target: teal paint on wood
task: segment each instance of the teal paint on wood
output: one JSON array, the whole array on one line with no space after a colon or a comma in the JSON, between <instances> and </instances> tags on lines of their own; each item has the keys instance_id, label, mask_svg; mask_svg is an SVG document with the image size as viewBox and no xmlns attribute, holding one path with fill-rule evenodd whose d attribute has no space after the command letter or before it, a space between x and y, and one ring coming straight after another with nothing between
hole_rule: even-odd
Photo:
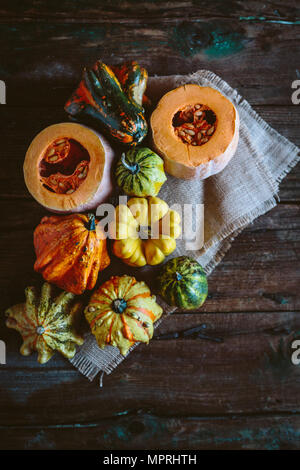
<instances>
[{"instance_id":1,"label":"teal paint on wood","mask_svg":"<svg viewBox=\"0 0 300 470\"><path fill-rule=\"evenodd\" d=\"M197 22L192 25L189 23L183 23L173 28L172 33L171 42L174 48L177 49L182 56L193 56L197 54L202 53L206 55L210 58L218 58L236 53L240 51L245 47L246 37L242 29L233 30L219 20L214 22Z\"/></svg>"},{"instance_id":2,"label":"teal paint on wood","mask_svg":"<svg viewBox=\"0 0 300 470\"><path fill-rule=\"evenodd\" d=\"M135 442L139 448L142 441L146 447L148 442L168 442L171 449L182 449L182 441L189 448L205 448L209 447L218 448L224 447L234 449L253 449L259 445L259 449L276 450L284 448L290 444L294 445L300 442L300 427L279 421L274 423L272 427L268 424L254 427L249 419L245 417L245 425L232 429L231 425L235 426L235 421L241 418L237 416L231 416L231 424L227 427L222 426L222 421L229 423L225 417L193 417L185 418L185 425L181 423L181 418L168 418L160 417L148 414L138 416L120 417L116 423L107 427L105 420L94 425L97 429L96 434L104 449L114 449L128 447L133 448ZM33 437L26 442L26 448L53 448L53 435L50 430L55 426L46 426L34 433ZM84 424L80 426L72 425L79 432L83 432L82 437L86 435L84 429L91 426ZM65 430L65 425L56 426L57 430ZM216 423L208 429L208 421ZM183 432L186 428L192 430L190 434Z\"/></svg>"},{"instance_id":3,"label":"teal paint on wood","mask_svg":"<svg viewBox=\"0 0 300 470\"><path fill-rule=\"evenodd\" d=\"M243 17L245 16L241 16L239 17L240 21L259 21L267 23L279 24L286 25L298 25L300 24L300 20L283 20L285 19L277 20L273 19L264 17L265 16L251 16Z\"/></svg>"},{"instance_id":4,"label":"teal paint on wood","mask_svg":"<svg viewBox=\"0 0 300 470\"><path fill-rule=\"evenodd\" d=\"M213 40L212 45L205 50L205 54L213 58L221 57L225 55L229 55L234 54L240 51L244 48L243 39L240 34L236 32L228 33L224 35L223 31L219 30L212 31Z\"/></svg>"},{"instance_id":5,"label":"teal paint on wood","mask_svg":"<svg viewBox=\"0 0 300 470\"><path fill-rule=\"evenodd\" d=\"M233 444L233 449L235 443L243 442L244 446L248 444L255 443L263 440L266 441L264 446L265 450L279 450L281 447L281 442L284 441L285 442L290 440L292 442L298 441L300 437L300 430L289 427L289 426L280 425L275 428L262 428L255 431L247 429L238 431L236 434L229 432L228 437L213 437L210 441L219 444L228 443Z\"/></svg>"},{"instance_id":6,"label":"teal paint on wood","mask_svg":"<svg viewBox=\"0 0 300 470\"><path fill-rule=\"evenodd\" d=\"M283 294L279 293L274 293L276 294L270 293L264 293L263 296L264 297L273 301L281 305L284 305L289 303L289 299L285 298Z\"/></svg>"},{"instance_id":7,"label":"teal paint on wood","mask_svg":"<svg viewBox=\"0 0 300 470\"><path fill-rule=\"evenodd\" d=\"M119 422L113 425L104 433L103 437L106 443L114 443L119 440L121 442L130 442L136 437L134 436L143 435L143 439L148 440L155 436L161 435L163 437L168 431L166 426L163 420L158 417L151 415L144 415L135 419L132 417L125 417L122 424Z\"/></svg>"},{"instance_id":8,"label":"teal paint on wood","mask_svg":"<svg viewBox=\"0 0 300 470\"><path fill-rule=\"evenodd\" d=\"M56 445L52 440L51 441L44 430L40 430L32 439L29 439L25 444L25 449L27 450L39 448L37 449L55 449Z\"/></svg>"},{"instance_id":9,"label":"teal paint on wood","mask_svg":"<svg viewBox=\"0 0 300 470\"><path fill-rule=\"evenodd\" d=\"M114 416L119 416L128 415L130 412L130 410L124 410L126 411L121 411L114 414Z\"/></svg>"}]
</instances>

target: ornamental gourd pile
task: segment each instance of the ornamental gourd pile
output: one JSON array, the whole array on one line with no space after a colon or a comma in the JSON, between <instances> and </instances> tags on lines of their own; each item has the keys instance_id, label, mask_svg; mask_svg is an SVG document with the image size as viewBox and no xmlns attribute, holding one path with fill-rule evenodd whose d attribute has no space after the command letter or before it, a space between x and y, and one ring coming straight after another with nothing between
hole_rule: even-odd
<instances>
[{"instance_id":1,"label":"ornamental gourd pile","mask_svg":"<svg viewBox=\"0 0 300 470\"><path fill-rule=\"evenodd\" d=\"M63 123L50 126L36 136L28 149L24 164L24 178L29 191L37 201L49 210L63 215L44 216L34 232L34 245L36 256L34 268L46 281L39 297L33 287L25 288L26 302L7 309L7 327L16 329L23 338L21 353L25 356L37 350L39 363L47 362L57 350L70 359L75 355L75 346L84 343L77 331L77 318L83 311L83 303L74 297L93 289L110 261L104 228L92 211L110 196L114 188L131 198L116 207L114 218L108 226L113 256L128 266L139 268L161 264L176 249L176 240L181 236L181 216L157 195L167 179L165 170L179 178L206 177L221 170L233 155L238 140L238 115L233 105L217 91L195 85L180 87L166 94L158 104L151 117L151 137L156 153L149 147L139 145L149 132L144 105L149 109L150 103L145 94L148 72L135 61L116 66L109 66L98 60L93 67L84 69L82 79L65 105L65 109L71 120L78 123ZM148 343L153 335L153 326L163 312L147 285L128 274L121 276L112 276L93 292L83 313L100 347L115 346L124 356L136 342ZM203 304L207 295L207 281L203 269L196 261L186 257L177 257L167 262L161 269L158 276L160 295L171 305L186 309L198 308ZM52 284L64 290L53 299Z\"/></svg>"}]
</instances>

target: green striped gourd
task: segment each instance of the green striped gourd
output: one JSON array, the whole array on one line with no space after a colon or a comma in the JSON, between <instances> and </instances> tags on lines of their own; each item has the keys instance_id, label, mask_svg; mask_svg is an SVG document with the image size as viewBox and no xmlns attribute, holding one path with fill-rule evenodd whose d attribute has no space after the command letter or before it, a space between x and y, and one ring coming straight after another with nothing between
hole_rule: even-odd
<instances>
[{"instance_id":1,"label":"green striped gourd","mask_svg":"<svg viewBox=\"0 0 300 470\"><path fill-rule=\"evenodd\" d=\"M132 196L146 197L147 196L156 196L159 192L163 184L167 179L164 170L163 160L158 155L148 148L132 148L127 153L123 153L117 165L116 174L117 183L127 195Z\"/></svg>"},{"instance_id":2,"label":"green striped gourd","mask_svg":"<svg viewBox=\"0 0 300 470\"><path fill-rule=\"evenodd\" d=\"M201 307L205 301L208 293L208 287L206 275L201 265L191 257L181 256L172 259L162 266L158 279L158 284L160 289L160 293L164 300L170 305L189 310Z\"/></svg>"}]
</instances>

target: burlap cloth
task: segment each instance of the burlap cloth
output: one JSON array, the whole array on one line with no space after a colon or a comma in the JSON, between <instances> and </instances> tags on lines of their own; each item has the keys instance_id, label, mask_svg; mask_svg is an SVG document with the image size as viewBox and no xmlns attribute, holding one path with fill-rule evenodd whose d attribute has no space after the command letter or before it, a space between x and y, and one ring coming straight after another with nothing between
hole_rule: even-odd
<instances>
[{"instance_id":1,"label":"burlap cloth","mask_svg":"<svg viewBox=\"0 0 300 470\"><path fill-rule=\"evenodd\" d=\"M237 152L224 170L220 173L203 181L195 180L185 181L168 176L168 181L164 184L159 196L171 205L175 203L188 204L204 203L204 247L200 250L191 252L186 250L185 240L179 240L174 255L183 254L189 255L198 260L209 275L229 248L233 239L250 223L257 217L265 213L277 204L279 184L286 174L295 166L299 159L299 149L267 124L238 93L219 77L210 71L201 70L189 76L150 77L147 92L154 106L165 92L183 84L190 83L213 87L221 92L234 103L240 115L240 137ZM97 345L92 335L88 332L85 343L70 362L92 381L99 371L109 374L124 358L117 349L108 345L103 351ZM158 299L167 314L171 309L162 300Z\"/></svg>"}]
</instances>

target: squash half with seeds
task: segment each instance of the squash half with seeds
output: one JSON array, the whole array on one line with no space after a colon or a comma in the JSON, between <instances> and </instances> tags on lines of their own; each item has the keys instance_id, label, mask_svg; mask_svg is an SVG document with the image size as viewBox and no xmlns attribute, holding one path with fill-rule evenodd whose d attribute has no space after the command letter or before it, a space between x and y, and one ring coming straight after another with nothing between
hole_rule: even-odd
<instances>
[{"instance_id":1,"label":"squash half with seeds","mask_svg":"<svg viewBox=\"0 0 300 470\"><path fill-rule=\"evenodd\" d=\"M154 150L164 159L166 172L177 178L188 179L196 178L204 179L218 173L224 169L236 152L239 139L239 117L237 109L231 101L217 90L210 87L204 87L194 84L186 84L168 92L160 100L150 119Z\"/></svg>"}]
</instances>

